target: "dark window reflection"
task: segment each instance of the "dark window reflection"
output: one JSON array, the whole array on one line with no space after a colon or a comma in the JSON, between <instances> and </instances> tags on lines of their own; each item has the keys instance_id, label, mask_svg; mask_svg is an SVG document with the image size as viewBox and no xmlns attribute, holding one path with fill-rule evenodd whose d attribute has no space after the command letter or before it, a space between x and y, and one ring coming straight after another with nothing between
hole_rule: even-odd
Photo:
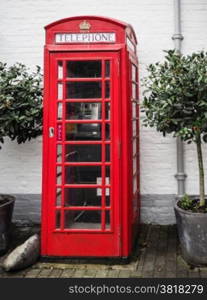
<instances>
[{"instance_id":1,"label":"dark window reflection","mask_svg":"<svg viewBox=\"0 0 207 300\"><path fill-rule=\"evenodd\" d=\"M110 61L106 61L105 64L105 77L110 77Z\"/></svg>"},{"instance_id":2,"label":"dark window reflection","mask_svg":"<svg viewBox=\"0 0 207 300\"><path fill-rule=\"evenodd\" d=\"M105 126L106 126L105 129L105 134L106 140L110 140L110 124L106 123Z\"/></svg>"},{"instance_id":3,"label":"dark window reflection","mask_svg":"<svg viewBox=\"0 0 207 300\"><path fill-rule=\"evenodd\" d=\"M56 192L56 206L61 206L62 193L62 189L60 188L58 188Z\"/></svg>"},{"instance_id":4,"label":"dark window reflection","mask_svg":"<svg viewBox=\"0 0 207 300\"><path fill-rule=\"evenodd\" d=\"M110 188L106 188L106 206L110 206Z\"/></svg>"},{"instance_id":5,"label":"dark window reflection","mask_svg":"<svg viewBox=\"0 0 207 300\"><path fill-rule=\"evenodd\" d=\"M106 210L108 211L105 211L105 219L106 229L110 229L110 211Z\"/></svg>"},{"instance_id":6,"label":"dark window reflection","mask_svg":"<svg viewBox=\"0 0 207 300\"><path fill-rule=\"evenodd\" d=\"M101 98L101 93L102 95L101 88L101 81L89 82L84 82L68 82L67 84L66 97L72 99L78 99L97 98Z\"/></svg>"},{"instance_id":7,"label":"dark window reflection","mask_svg":"<svg viewBox=\"0 0 207 300\"><path fill-rule=\"evenodd\" d=\"M65 152L65 161L68 162L101 162L101 145L66 145Z\"/></svg>"},{"instance_id":8,"label":"dark window reflection","mask_svg":"<svg viewBox=\"0 0 207 300\"><path fill-rule=\"evenodd\" d=\"M56 228L60 228L60 210L56 210Z\"/></svg>"},{"instance_id":9,"label":"dark window reflection","mask_svg":"<svg viewBox=\"0 0 207 300\"><path fill-rule=\"evenodd\" d=\"M110 160L110 145L107 144L106 147L106 161L109 162Z\"/></svg>"},{"instance_id":10,"label":"dark window reflection","mask_svg":"<svg viewBox=\"0 0 207 300\"><path fill-rule=\"evenodd\" d=\"M101 77L101 61L71 61L67 62L67 77L74 78L85 78L89 77L90 78L94 78Z\"/></svg>"},{"instance_id":11,"label":"dark window reflection","mask_svg":"<svg viewBox=\"0 0 207 300\"><path fill-rule=\"evenodd\" d=\"M87 211L81 210L66 210L65 213L64 222L64 226L65 228L74 229L100 229L101 227L101 211L99 210L85 210Z\"/></svg>"},{"instance_id":12,"label":"dark window reflection","mask_svg":"<svg viewBox=\"0 0 207 300\"><path fill-rule=\"evenodd\" d=\"M66 188L65 191L65 206L101 206L101 193L98 193L98 189L94 188Z\"/></svg>"},{"instance_id":13,"label":"dark window reflection","mask_svg":"<svg viewBox=\"0 0 207 300\"><path fill-rule=\"evenodd\" d=\"M106 176L105 181L106 185L110 184L110 166L106 166Z\"/></svg>"},{"instance_id":14,"label":"dark window reflection","mask_svg":"<svg viewBox=\"0 0 207 300\"><path fill-rule=\"evenodd\" d=\"M101 167L99 166L66 166L65 169L65 183L68 184L97 184L97 181L101 180Z\"/></svg>"},{"instance_id":15,"label":"dark window reflection","mask_svg":"<svg viewBox=\"0 0 207 300\"><path fill-rule=\"evenodd\" d=\"M101 140L101 124L91 123L78 124L72 123L74 124L66 124L66 140L72 140L76 141L85 140Z\"/></svg>"},{"instance_id":16,"label":"dark window reflection","mask_svg":"<svg viewBox=\"0 0 207 300\"><path fill-rule=\"evenodd\" d=\"M108 121L110 118L110 102L106 102L105 105L105 117Z\"/></svg>"},{"instance_id":17,"label":"dark window reflection","mask_svg":"<svg viewBox=\"0 0 207 300\"><path fill-rule=\"evenodd\" d=\"M71 120L79 120L84 119L97 120L102 118L101 109L101 103L96 103L92 102L88 103L77 103L71 102L73 103L67 103L66 106L66 119Z\"/></svg>"},{"instance_id":18,"label":"dark window reflection","mask_svg":"<svg viewBox=\"0 0 207 300\"><path fill-rule=\"evenodd\" d=\"M105 84L105 98L110 98L110 81L106 81Z\"/></svg>"}]
</instances>

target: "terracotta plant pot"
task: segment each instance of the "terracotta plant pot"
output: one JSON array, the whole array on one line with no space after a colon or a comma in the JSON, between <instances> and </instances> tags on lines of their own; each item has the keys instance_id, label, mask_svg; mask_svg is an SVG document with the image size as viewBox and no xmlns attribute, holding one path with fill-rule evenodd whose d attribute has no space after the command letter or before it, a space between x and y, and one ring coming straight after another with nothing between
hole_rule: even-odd
<instances>
[{"instance_id":1,"label":"terracotta plant pot","mask_svg":"<svg viewBox=\"0 0 207 300\"><path fill-rule=\"evenodd\" d=\"M207 265L207 213L195 213L188 211L179 208L177 204L175 204L175 212L177 224L178 233L180 242L181 249L183 258L190 264L196 266Z\"/></svg>"},{"instance_id":2,"label":"terracotta plant pot","mask_svg":"<svg viewBox=\"0 0 207 300\"><path fill-rule=\"evenodd\" d=\"M15 199L16 198L10 195L0 195L0 253L1 255L5 253L7 251L9 243L9 237L11 225L12 216Z\"/></svg>"}]
</instances>

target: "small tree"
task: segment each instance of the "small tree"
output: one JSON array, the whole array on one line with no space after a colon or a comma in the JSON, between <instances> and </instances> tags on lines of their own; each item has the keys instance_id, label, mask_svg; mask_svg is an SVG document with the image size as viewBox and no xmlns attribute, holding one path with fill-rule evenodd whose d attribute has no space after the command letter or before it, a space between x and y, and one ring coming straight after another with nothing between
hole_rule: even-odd
<instances>
[{"instance_id":1,"label":"small tree","mask_svg":"<svg viewBox=\"0 0 207 300\"><path fill-rule=\"evenodd\" d=\"M37 66L36 71L30 74L27 69L23 64L18 63L10 67L5 64L0 62L0 143L4 143L4 138L8 137L12 140L17 140L18 143L23 143L26 141L36 137L42 133L42 86L41 88L42 80L42 76L40 72L40 67Z\"/></svg>"},{"instance_id":2,"label":"small tree","mask_svg":"<svg viewBox=\"0 0 207 300\"><path fill-rule=\"evenodd\" d=\"M173 50L168 50L164 62L152 64L148 67L149 76L143 79L145 88L143 105L146 115L144 122L144 126L156 127L157 131L162 132L164 137L167 134L173 134L174 137L179 137L188 144L194 142L197 148L197 152L199 171L200 200L199 205L201 207L205 205L205 195L204 172L202 152L202 142L207 142L207 53L203 52L196 53L186 56L180 55Z\"/></svg>"}]
</instances>

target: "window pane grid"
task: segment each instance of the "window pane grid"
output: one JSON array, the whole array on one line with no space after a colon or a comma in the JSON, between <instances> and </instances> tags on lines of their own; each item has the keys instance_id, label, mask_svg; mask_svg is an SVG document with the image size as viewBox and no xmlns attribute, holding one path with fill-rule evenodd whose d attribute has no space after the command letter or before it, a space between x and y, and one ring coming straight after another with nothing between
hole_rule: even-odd
<instances>
[{"instance_id":1,"label":"window pane grid","mask_svg":"<svg viewBox=\"0 0 207 300\"><path fill-rule=\"evenodd\" d=\"M56 183L56 187L61 191L61 207L58 211L59 224L56 228L56 231L70 231L71 229L67 228L65 212L68 211L91 211L95 210L100 211L101 215L100 229L96 228L89 228L90 230L101 231L110 231L110 222L113 220L110 220L111 203L107 200L109 197L111 185L109 183L108 178L106 181L106 167L111 167L111 162L106 160L110 160L110 147L111 143L110 138L108 135L110 122L110 117L109 108L104 104L110 102L110 94L108 99L107 97L105 87L108 82L110 86L111 84L110 78L111 64L110 60L102 60L102 77L91 78L70 78L66 77L66 61L63 61L63 70L58 69L58 78L57 82L61 83L63 89L61 97L61 102L59 101L59 115L57 112L57 119L59 119L59 123L62 127L62 139L57 141L57 145L62 146L62 160L58 159L57 164L56 162L57 167L62 167L62 179L61 184ZM66 188L84 188L88 189L93 188L101 190L101 206L96 207L92 206L84 207L86 206L80 207L75 206L65 207L65 195L62 191L63 186ZM74 166L100 166L101 168L101 184L69 184L65 183L65 179L66 173L65 169L69 166L73 167ZM101 145L102 149L101 154L101 161L100 162L66 162L64 159L66 150L64 145L70 145L75 145ZM79 103L81 102L102 103L101 120L97 120L93 118L84 120L66 120L66 103L75 103ZM66 134L66 124L76 124L74 123L81 124L87 123L92 124L101 124L101 140L99 141L92 140L70 141L65 140ZM89 98L77 99L79 98L66 98L66 82L74 82L78 81L88 82L93 81L102 83L101 95L101 99ZM77 230L84 231L85 228L80 227L76 229L72 229L72 231ZM108 145L107 152L107 159L106 156L106 145ZM108 70L105 69L107 65Z\"/></svg>"}]
</instances>

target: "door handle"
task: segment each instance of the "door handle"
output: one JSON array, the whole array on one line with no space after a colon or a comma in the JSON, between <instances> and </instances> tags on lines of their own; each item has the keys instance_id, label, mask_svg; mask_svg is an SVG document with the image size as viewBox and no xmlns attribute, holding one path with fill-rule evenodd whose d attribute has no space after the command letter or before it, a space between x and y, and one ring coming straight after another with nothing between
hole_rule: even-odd
<instances>
[{"instance_id":1,"label":"door handle","mask_svg":"<svg viewBox=\"0 0 207 300\"><path fill-rule=\"evenodd\" d=\"M49 136L50 138L54 137L54 127L49 127Z\"/></svg>"}]
</instances>

